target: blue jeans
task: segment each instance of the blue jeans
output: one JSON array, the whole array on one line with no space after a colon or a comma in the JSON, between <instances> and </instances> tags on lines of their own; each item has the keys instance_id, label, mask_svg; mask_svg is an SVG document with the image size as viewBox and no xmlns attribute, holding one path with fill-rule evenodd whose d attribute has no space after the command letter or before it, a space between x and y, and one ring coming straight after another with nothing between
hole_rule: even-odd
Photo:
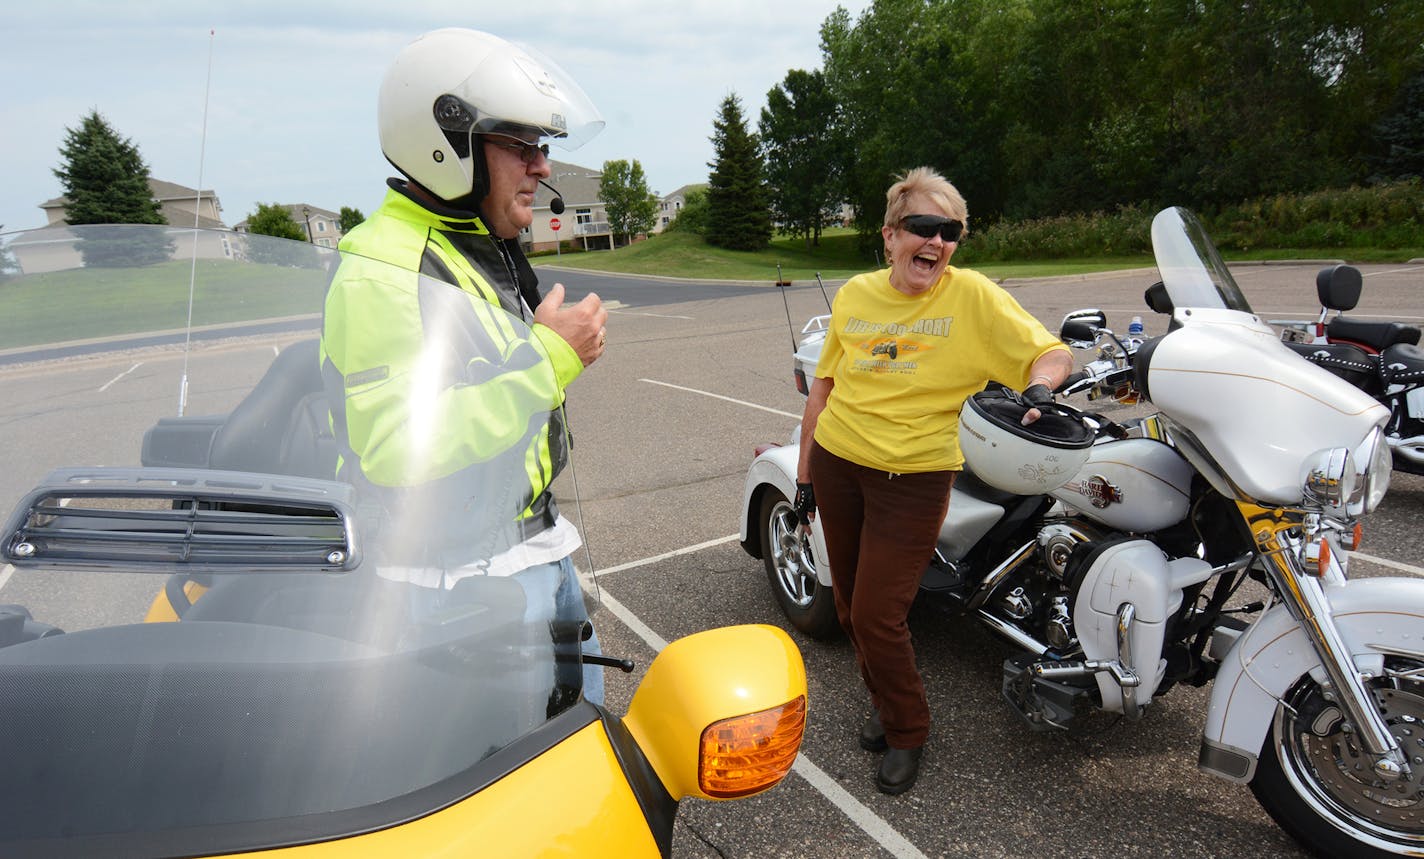
<instances>
[{"instance_id":1,"label":"blue jeans","mask_svg":"<svg viewBox=\"0 0 1424 859\"><path fill-rule=\"evenodd\" d=\"M567 620L588 621L588 615L579 581L571 559L567 557L560 561L526 568L512 576L524 591L526 601L525 622L541 620ZM589 701L602 706L604 698L604 667L596 665L585 665L583 669L583 696ZM582 646L585 653L602 654L596 633Z\"/></svg>"}]
</instances>

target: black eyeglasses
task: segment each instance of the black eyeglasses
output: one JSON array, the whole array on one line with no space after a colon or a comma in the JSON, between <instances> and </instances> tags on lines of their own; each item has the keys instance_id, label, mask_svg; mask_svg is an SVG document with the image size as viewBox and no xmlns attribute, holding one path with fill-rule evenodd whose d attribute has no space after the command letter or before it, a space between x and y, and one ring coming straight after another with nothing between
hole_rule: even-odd
<instances>
[{"instance_id":1,"label":"black eyeglasses","mask_svg":"<svg viewBox=\"0 0 1424 859\"><path fill-rule=\"evenodd\" d=\"M518 153L520 160L526 165L532 164L541 155L547 158L549 153L549 144L537 144L502 135L492 135L486 134L485 139L491 144Z\"/></svg>"},{"instance_id":2,"label":"black eyeglasses","mask_svg":"<svg viewBox=\"0 0 1424 859\"><path fill-rule=\"evenodd\" d=\"M937 234L946 242L958 242L963 233L964 224L959 220L928 214L917 214L907 216L901 219L900 224L901 228L915 235L925 238L931 238Z\"/></svg>"}]
</instances>

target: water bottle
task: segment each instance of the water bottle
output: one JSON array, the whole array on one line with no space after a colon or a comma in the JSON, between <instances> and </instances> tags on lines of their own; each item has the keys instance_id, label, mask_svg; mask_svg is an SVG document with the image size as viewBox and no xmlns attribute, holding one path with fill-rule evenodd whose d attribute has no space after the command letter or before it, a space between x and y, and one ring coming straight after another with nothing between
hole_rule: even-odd
<instances>
[{"instance_id":1,"label":"water bottle","mask_svg":"<svg viewBox=\"0 0 1424 859\"><path fill-rule=\"evenodd\" d=\"M1144 329L1141 316L1134 316L1131 320L1128 327L1128 338L1142 338Z\"/></svg>"}]
</instances>

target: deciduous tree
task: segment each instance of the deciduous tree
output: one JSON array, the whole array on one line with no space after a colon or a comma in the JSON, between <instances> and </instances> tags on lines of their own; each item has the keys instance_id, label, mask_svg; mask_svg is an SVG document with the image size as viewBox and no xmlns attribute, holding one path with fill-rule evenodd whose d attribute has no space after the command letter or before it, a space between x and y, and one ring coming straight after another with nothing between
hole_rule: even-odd
<instances>
[{"instance_id":1,"label":"deciduous tree","mask_svg":"<svg viewBox=\"0 0 1424 859\"><path fill-rule=\"evenodd\" d=\"M822 229L834 214L840 202L838 142L831 127L836 105L821 71L791 70L784 81L769 91L767 105L760 113L759 132L765 158L768 193L773 218L785 232L804 237L808 246L818 245Z\"/></svg>"},{"instance_id":2,"label":"deciduous tree","mask_svg":"<svg viewBox=\"0 0 1424 859\"><path fill-rule=\"evenodd\" d=\"M600 199L604 204L610 227L615 236L620 235L630 241L634 236L651 232L656 223L658 203L656 196L649 189L643 167L639 161L613 160L604 163L599 190Z\"/></svg>"}]
</instances>

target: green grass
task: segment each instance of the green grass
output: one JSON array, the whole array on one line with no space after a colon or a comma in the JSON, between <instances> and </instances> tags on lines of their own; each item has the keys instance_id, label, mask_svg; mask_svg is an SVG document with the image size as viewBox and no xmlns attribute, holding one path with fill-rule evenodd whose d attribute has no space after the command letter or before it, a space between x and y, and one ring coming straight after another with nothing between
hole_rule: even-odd
<instances>
[{"instance_id":1,"label":"green grass","mask_svg":"<svg viewBox=\"0 0 1424 859\"><path fill-rule=\"evenodd\" d=\"M533 259L534 265L556 265L583 270L710 280L776 281L779 266L783 280L811 280L818 272L826 280L844 279L884 264L883 258L860 251L853 229L833 229L822 236L820 246L808 249L803 239L780 236L773 239L769 248L754 252L731 251L710 246L696 235L676 232L656 235L647 240L614 250L546 255ZM955 255L954 264L976 269L993 278L1051 276L1147 266L1153 263L1147 255L1047 262L974 264L972 239Z\"/></svg>"},{"instance_id":2,"label":"green grass","mask_svg":"<svg viewBox=\"0 0 1424 859\"><path fill-rule=\"evenodd\" d=\"M135 268L91 268L21 276L0 282L6 313L0 317L0 350L42 344L181 329L188 325L191 261L176 261ZM320 312L327 278L324 270L202 260L198 261L193 296L192 325L201 326Z\"/></svg>"},{"instance_id":3,"label":"green grass","mask_svg":"<svg viewBox=\"0 0 1424 859\"><path fill-rule=\"evenodd\" d=\"M539 256L533 260L535 265L557 265L581 270L708 280L776 281L779 263L783 279L796 281L811 280L818 271L825 280L840 280L882 265L884 261L860 252L852 229L835 229L823 236L819 247L807 250L804 240L781 236L774 239L768 249L754 252L731 251L712 247L699 237L686 233L667 233L612 251L593 251ZM954 265L974 269L993 279L1060 276L1155 266L1151 255L1102 256L1022 262L976 261L973 236L955 253ZM1370 248L1285 248L1222 252L1227 261L1313 259L1342 259L1352 262L1397 263L1424 256L1424 248L1389 250Z\"/></svg>"}]
</instances>

